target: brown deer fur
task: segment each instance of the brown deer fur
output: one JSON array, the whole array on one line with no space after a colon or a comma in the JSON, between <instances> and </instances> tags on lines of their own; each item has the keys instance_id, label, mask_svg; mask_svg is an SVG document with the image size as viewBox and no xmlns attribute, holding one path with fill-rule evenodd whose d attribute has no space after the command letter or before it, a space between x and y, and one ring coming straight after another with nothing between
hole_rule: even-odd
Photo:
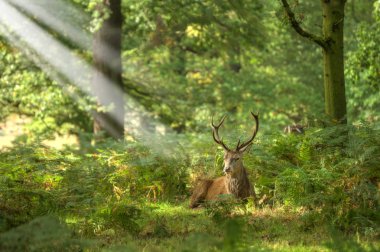
<instances>
[{"instance_id":1,"label":"brown deer fur","mask_svg":"<svg viewBox=\"0 0 380 252\"><path fill-rule=\"evenodd\" d=\"M242 165L241 172L233 176L228 174L224 176L213 179L202 180L198 182L194 189L193 193L190 200L190 207L193 208L197 207L206 200L217 200L218 196L224 194L232 194L236 197L240 199L246 199L251 196L255 198L255 195L248 178L246 170Z\"/></svg>"},{"instance_id":2,"label":"brown deer fur","mask_svg":"<svg viewBox=\"0 0 380 252\"><path fill-rule=\"evenodd\" d=\"M242 162L242 158L245 151L250 147L255 136L258 130L258 116L251 113L256 122L256 128L251 138L247 142L240 144L240 139L235 150L230 150L220 139L218 132L218 129L222 124L225 118L225 116L217 126L212 123L214 140L223 147L225 151L224 160L224 168L223 170L226 175L215 179L200 180L194 188L190 201L190 207L193 208L197 207L206 200L216 200L220 194L231 194L240 199L245 199L251 196L255 198L254 190L253 190L248 178L246 170Z\"/></svg>"}]
</instances>

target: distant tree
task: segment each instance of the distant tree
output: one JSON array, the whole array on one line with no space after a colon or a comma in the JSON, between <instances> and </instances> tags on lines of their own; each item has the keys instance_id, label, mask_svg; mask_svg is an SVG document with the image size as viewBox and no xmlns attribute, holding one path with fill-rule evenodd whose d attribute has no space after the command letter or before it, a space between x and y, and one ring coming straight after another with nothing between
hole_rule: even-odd
<instances>
[{"instance_id":1,"label":"distant tree","mask_svg":"<svg viewBox=\"0 0 380 252\"><path fill-rule=\"evenodd\" d=\"M103 13L104 19L100 28L94 33L93 50L93 60L94 66L97 70L94 74L92 82L92 88L99 104L106 107L106 111L94 111L94 133L101 131L105 131L111 136L117 139L123 138L124 134L124 104L123 93L122 72L121 53L122 31L123 16L121 10L121 0L108 0L98 6L98 12Z\"/></svg>"},{"instance_id":2,"label":"distant tree","mask_svg":"<svg viewBox=\"0 0 380 252\"><path fill-rule=\"evenodd\" d=\"M287 0L281 0L282 6L293 29L300 35L312 41L317 44L322 48L324 57L324 82L325 104L325 113L333 120L340 123L347 123L347 110L345 90L343 48L344 50L343 35L344 17L346 0L321 0L323 21L322 35L317 35L305 30L301 26L300 20L292 10Z\"/></svg>"}]
</instances>

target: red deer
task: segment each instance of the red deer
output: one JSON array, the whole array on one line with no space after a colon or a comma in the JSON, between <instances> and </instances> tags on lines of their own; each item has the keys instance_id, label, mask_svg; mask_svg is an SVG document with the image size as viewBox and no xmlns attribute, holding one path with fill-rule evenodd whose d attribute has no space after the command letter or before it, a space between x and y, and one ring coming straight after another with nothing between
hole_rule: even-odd
<instances>
[{"instance_id":1,"label":"red deer","mask_svg":"<svg viewBox=\"0 0 380 252\"><path fill-rule=\"evenodd\" d=\"M219 136L218 130L225 120L226 116L223 117L218 125L215 125L212 119L212 133L214 141L221 146L222 146L225 152L224 157L224 166L223 171L226 175L215 179L209 179L200 181L195 187L190 202L190 207L193 208L197 207L206 200L216 200L220 194L231 194L240 199L246 199L251 196L255 198L255 194L249 181L247 173L242 161L243 154L251 145L258 131L259 125L259 121L258 116L251 112L251 114L255 121L255 128L252 137L245 142L241 143L239 139L236 149L232 150L226 146L226 145Z\"/></svg>"}]
</instances>

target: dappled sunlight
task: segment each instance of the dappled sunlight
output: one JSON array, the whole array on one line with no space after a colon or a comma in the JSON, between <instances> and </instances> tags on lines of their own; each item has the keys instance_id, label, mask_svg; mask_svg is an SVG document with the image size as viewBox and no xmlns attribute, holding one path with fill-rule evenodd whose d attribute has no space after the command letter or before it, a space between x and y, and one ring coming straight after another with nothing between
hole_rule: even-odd
<instances>
[{"instance_id":1,"label":"dappled sunlight","mask_svg":"<svg viewBox=\"0 0 380 252\"><path fill-rule=\"evenodd\" d=\"M65 46L31 20L5 1L1 1L0 6L4 13L1 17L1 21L3 28L6 32L6 35L11 41L22 45L21 50L32 50L31 54L35 53L42 64L48 64L43 68L54 80L57 73L68 79L70 82L75 84L78 88L92 96L95 96L94 91L89 88L89 82L95 71L91 66L82 59L74 54ZM97 78L102 78L102 83L106 83L112 91L111 94L118 94L123 93L119 87L109 80L104 75L99 73ZM117 116L119 114L113 110L113 115L119 124L124 124ZM111 96L100 100L112 100ZM109 104L101 104L106 106ZM101 89L101 87L96 88Z\"/></svg>"},{"instance_id":2,"label":"dappled sunlight","mask_svg":"<svg viewBox=\"0 0 380 252\"><path fill-rule=\"evenodd\" d=\"M116 120L118 124L123 124L127 133L132 135L146 143L151 148L164 155L172 155L176 144L176 136L169 128L160 123L149 115L141 105L131 97L122 91L123 90L99 71L96 76L102 80L95 82L98 84L106 85L109 91L105 92L94 92L94 90L101 90L105 87L101 86L90 88L89 83L96 70L83 59L73 52L53 36L47 32L13 6L6 1L1 1L0 6L4 13L0 18L1 30L7 37L12 42L18 45L19 49L28 55L53 79L62 85L62 88L66 88L65 78L75 85L82 91L93 97L100 95L99 102L106 107L112 102L113 98L123 93L126 101L125 121L121 121L120 112L124 109L115 107L110 111L112 117ZM72 38L76 43L86 45L89 38L84 31L80 32L83 36L77 36L80 30L69 23L65 23L57 17L45 12L41 3L37 4L25 5L23 0L12 0L11 2L23 8L25 8L33 15L55 28L59 32L63 32ZM75 100L81 99L76 94L68 92ZM113 131L112 126L108 126L106 120L106 129ZM62 2L55 7L62 6ZM110 95L109 97L103 96L106 94Z\"/></svg>"},{"instance_id":3,"label":"dappled sunlight","mask_svg":"<svg viewBox=\"0 0 380 252\"><path fill-rule=\"evenodd\" d=\"M77 146L79 145L79 141L77 136L73 135L61 135L57 134L55 135L54 135L52 140L44 140L43 139L42 144L52 147L52 148L61 149L67 148L69 146Z\"/></svg>"},{"instance_id":4,"label":"dappled sunlight","mask_svg":"<svg viewBox=\"0 0 380 252\"><path fill-rule=\"evenodd\" d=\"M277 251L380 251L380 233L379 168L380 160L378 72L380 47L376 46L380 38L380 2L376 0L364 1L310 1L220 0L198 1L174 0L167 1L145 0L0 0L0 251L142 251L146 252ZM330 14L339 12L345 18L336 20Z\"/></svg>"},{"instance_id":5,"label":"dappled sunlight","mask_svg":"<svg viewBox=\"0 0 380 252\"><path fill-rule=\"evenodd\" d=\"M0 123L0 150L7 147L11 147L13 145L12 142L19 136L23 135L25 132L24 126L31 121L31 118L14 114L13 114L9 116L4 120L5 121Z\"/></svg>"},{"instance_id":6,"label":"dappled sunlight","mask_svg":"<svg viewBox=\"0 0 380 252\"><path fill-rule=\"evenodd\" d=\"M183 202L182 201L178 202L171 202L173 203L165 202L151 203L147 203L147 206L151 207L153 212L157 214L162 215L176 217L187 216L191 216L202 215L204 211L197 211L192 209L188 207L188 203L187 201ZM201 210L203 209L198 209Z\"/></svg>"},{"instance_id":7,"label":"dappled sunlight","mask_svg":"<svg viewBox=\"0 0 380 252\"><path fill-rule=\"evenodd\" d=\"M4 122L0 123L0 149L10 148L14 147L15 141L19 141L25 137L22 136L28 135L30 130L28 126L32 121L32 118L25 116L21 116L16 114L12 114L6 118ZM64 135L56 133L51 139L46 139L42 141L42 144L53 148L59 149L63 149L69 146L79 146L78 136L71 134L64 134Z\"/></svg>"}]
</instances>

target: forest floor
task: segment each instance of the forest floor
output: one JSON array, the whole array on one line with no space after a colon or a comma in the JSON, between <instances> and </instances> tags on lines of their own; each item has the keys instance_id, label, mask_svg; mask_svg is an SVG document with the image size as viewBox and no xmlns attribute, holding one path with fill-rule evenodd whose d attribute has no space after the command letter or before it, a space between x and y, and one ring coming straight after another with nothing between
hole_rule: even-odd
<instances>
[{"instance_id":1,"label":"forest floor","mask_svg":"<svg viewBox=\"0 0 380 252\"><path fill-rule=\"evenodd\" d=\"M23 135L28 133L28 124L32 121L29 117L22 115L12 114L6 118L4 122L0 123L0 150L4 148L13 146L13 141L17 140L17 138ZM73 135L56 135L51 139L42 141L44 145L58 149L62 149L66 146L77 145L78 141L77 137Z\"/></svg>"},{"instance_id":2,"label":"forest floor","mask_svg":"<svg viewBox=\"0 0 380 252\"><path fill-rule=\"evenodd\" d=\"M12 146L12 142L16 139L16 137L21 135L25 132L24 125L31 121L28 118L19 116L20 115L13 114L9 116L8 116L4 122L0 123L0 149L4 148L5 147L10 147Z\"/></svg>"},{"instance_id":3,"label":"forest floor","mask_svg":"<svg viewBox=\"0 0 380 252\"><path fill-rule=\"evenodd\" d=\"M267 207L263 208L237 207L228 215L219 216L211 209L189 209L187 200L181 204L165 203L148 203L144 208L141 219L136 221L138 229L132 236L130 231L126 233L114 228L107 229L95 234L94 238L99 241L98 246L113 250L117 244L122 248L134 251L379 251L380 245L378 241L370 240L357 234L348 236L330 227L328 223L322 225L310 223L307 210L301 209L296 211L282 207Z\"/></svg>"},{"instance_id":4,"label":"forest floor","mask_svg":"<svg viewBox=\"0 0 380 252\"><path fill-rule=\"evenodd\" d=\"M140 149L133 147L127 152L124 145L114 146L94 154L84 153L69 148L60 150L63 146L76 144L75 139L68 137L57 138L40 146L17 145L10 149L13 140L25 133L28 118L12 117L5 124L1 125L0 146L0 168L2 182L0 187L3 198L0 202L0 251L61 251L62 246L67 248L63 251L230 251L380 251L378 231L370 225L360 232L347 226L344 231L335 228L334 217L327 220L319 214L318 209L309 209L285 204L264 203L255 208L251 201L246 204L219 201L199 209L189 209L189 195L175 196L152 195L148 185L155 185L158 165L162 171L170 165L177 171L179 163L168 163L165 159L161 162L156 156L150 157ZM131 181L135 183L144 183L138 196L129 193ZM175 181L170 170L170 176L161 178L166 179L167 185ZM135 173L139 168L141 173L138 177ZM189 194L187 189L181 194Z\"/></svg>"}]
</instances>

